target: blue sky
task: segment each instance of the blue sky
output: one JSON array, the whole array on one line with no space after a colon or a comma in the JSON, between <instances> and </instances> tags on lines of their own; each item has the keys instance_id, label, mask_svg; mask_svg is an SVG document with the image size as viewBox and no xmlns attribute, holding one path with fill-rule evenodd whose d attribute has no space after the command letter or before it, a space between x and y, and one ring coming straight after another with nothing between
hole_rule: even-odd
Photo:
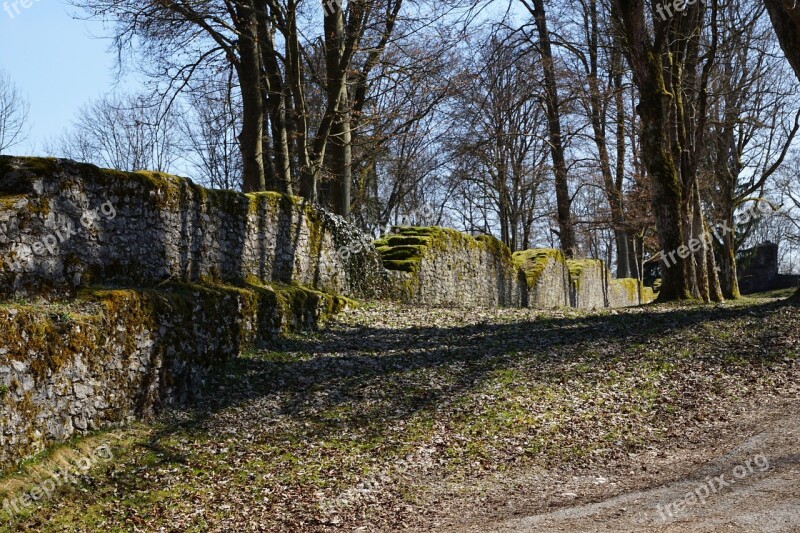
<instances>
[{"instance_id":1,"label":"blue sky","mask_svg":"<svg viewBox=\"0 0 800 533\"><path fill-rule=\"evenodd\" d=\"M76 113L83 104L115 89L114 54L109 51L110 40L102 38L106 34L99 22L88 22L74 18L75 9L58 0L29 0L32 4L26 9L18 4L18 15L13 7L14 1L0 0L0 67L29 101L30 107L29 119L31 131L27 141L11 149L11 153L27 155L42 155L45 140L58 134L68 127ZM7 6L14 18L5 10Z\"/></svg>"}]
</instances>

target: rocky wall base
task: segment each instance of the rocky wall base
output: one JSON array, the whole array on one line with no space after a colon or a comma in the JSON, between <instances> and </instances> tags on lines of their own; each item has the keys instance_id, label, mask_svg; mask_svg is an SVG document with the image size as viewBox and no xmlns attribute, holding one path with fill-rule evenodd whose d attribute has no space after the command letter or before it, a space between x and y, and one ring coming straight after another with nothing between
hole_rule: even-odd
<instances>
[{"instance_id":1,"label":"rocky wall base","mask_svg":"<svg viewBox=\"0 0 800 533\"><path fill-rule=\"evenodd\" d=\"M20 460L81 433L149 416L165 405L185 403L201 395L206 377L245 349L265 341L282 332L316 327L348 304L349 300L296 286L287 287L206 285L170 285L157 290L83 290L77 299L68 303L31 305L19 303L0 303L0 469L8 468Z\"/></svg>"}]
</instances>

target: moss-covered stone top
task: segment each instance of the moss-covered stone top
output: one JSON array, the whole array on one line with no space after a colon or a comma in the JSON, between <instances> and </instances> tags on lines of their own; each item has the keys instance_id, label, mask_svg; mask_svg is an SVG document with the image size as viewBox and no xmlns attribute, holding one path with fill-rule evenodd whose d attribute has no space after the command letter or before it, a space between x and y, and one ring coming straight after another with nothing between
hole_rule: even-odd
<instances>
[{"instance_id":1,"label":"moss-covered stone top","mask_svg":"<svg viewBox=\"0 0 800 533\"><path fill-rule=\"evenodd\" d=\"M493 236L485 235L474 237L451 228L431 226L427 227L395 226L390 234L378 240L374 243L386 269L413 273L417 271L422 258L432 251L442 251L451 246L463 246L469 248L489 250L492 254L499 258L511 261L511 253L507 246Z\"/></svg>"},{"instance_id":2,"label":"moss-covered stone top","mask_svg":"<svg viewBox=\"0 0 800 533\"><path fill-rule=\"evenodd\" d=\"M94 184L100 186L111 194L118 193L123 194L134 188L142 187L147 192L151 192L155 202L161 207L178 207L181 198L188 193L201 198L209 204L228 210L238 208L254 210L259 201L288 206L302 206L304 202L301 198L270 191L246 194L230 190L219 190L209 189L194 183L190 179L160 172L146 171L125 172L111 169L104 169L91 164L53 158L0 156L0 196L23 195L35 194L32 184L37 179L58 179L61 190L77 185L77 179L69 179L71 175L78 176L84 184Z\"/></svg>"},{"instance_id":3,"label":"moss-covered stone top","mask_svg":"<svg viewBox=\"0 0 800 533\"><path fill-rule=\"evenodd\" d=\"M599 268L602 273L603 269L603 261L595 259L581 259L577 260L573 259L571 260L567 260L567 265L570 277L570 281L576 288L580 288L580 280L586 270L589 269Z\"/></svg>"},{"instance_id":4,"label":"moss-covered stone top","mask_svg":"<svg viewBox=\"0 0 800 533\"><path fill-rule=\"evenodd\" d=\"M542 273L550 261L554 261L562 264L566 263L565 257L561 251L556 249L531 249L513 253L514 264L524 272L528 288L532 288L536 286L540 278Z\"/></svg>"},{"instance_id":5,"label":"moss-covered stone top","mask_svg":"<svg viewBox=\"0 0 800 533\"><path fill-rule=\"evenodd\" d=\"M567 265L571 278L578 279L582 276L585 270L598 267L602 268L603 263L601 260L591 259L582 259L578 260L567 260Z\"/></svg>"}]
</instances>

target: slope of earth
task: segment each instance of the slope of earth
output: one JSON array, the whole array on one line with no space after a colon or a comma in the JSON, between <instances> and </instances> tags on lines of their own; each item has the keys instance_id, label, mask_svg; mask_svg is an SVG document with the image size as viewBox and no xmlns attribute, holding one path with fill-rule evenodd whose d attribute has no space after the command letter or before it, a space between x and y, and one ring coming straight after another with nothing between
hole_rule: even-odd
<instances>
[{"instance_id":1,"label":"slope of earth","mask_svg":"<svg viewBox=\"0 0 800 533\"><path fill-rule=\"evenodd\" d=\"M513 310L444 310L374 304L348 312L323 333L283 339L281 345L240 357L208 386L205 402L192 411L168 413L153 423L93 436L94 441L110 443L115 458L82 475L79 482L5 520L0 509L0 530L75 531L234 531L537 530L549 520L568 531L592 520L592 513L605 513L605 518L637 503L623 496L639 490L639 508L652 510L647 520L658 518L653 505L673 502L685 487L695 487L703 475L718 475L758 450L754 436L780 433L781 421L797 412L800 389L800 309L778 300L750 300L718 306L660 306L600 312ZM0 490L26 490L52 466L46 456L7 475ZM797 469L797 438L794 447L773 448L787 457L769 457L774 468ZM767 474L758 472L741 484L756 491ZM616 497L624 499L598 511L587 506ZM543 516L562 508L567 516ZM646 493L665 484L666 493Z\"/></svg>"}]
</instances>

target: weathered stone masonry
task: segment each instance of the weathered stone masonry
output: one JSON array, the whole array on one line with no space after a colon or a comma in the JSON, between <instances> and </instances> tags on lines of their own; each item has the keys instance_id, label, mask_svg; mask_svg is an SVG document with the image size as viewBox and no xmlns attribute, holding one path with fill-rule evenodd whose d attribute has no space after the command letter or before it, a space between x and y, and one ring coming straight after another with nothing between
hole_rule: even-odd
<instances>
[{"instance_id":1,"label":"weathered stone masonry","mask_svg":"<svg viewBox=\"0 0 800 533\"><path fill-rule=\"evenodd\" d=\"M469 307L518 307L522 305L521 274L507 248L494 237L486 236L475 238L448 228L430 227L397 227L392 234L375 243L392 277L392 296L401 301L423 305Z\"/></svg>"},{"instance_id":2,"label":"weathered stone masonry","mask_svg":"<svg viewBox=\"0 0 800 533\"><path fill-rule=\"evenodd\" d=\"M156 173L126 173L99 169L91 165L51 159L0 159L0 229L0 282L0 298L41 293L46 286L50 291L68 293L77 287L109 282L149 284L167 279L185 281L217 280L229 282L295 283L344 296L371 297L381 288L385 274L374 248L366 246L345 261L335 250L367 238L341 218L302 203L300 199L275 193L243 194L205 189L185 179ZM57 253L35 254L34 245L59 232L72 225L76 234L58 245ZM107 203L114 209L114 219L100 215L90 229L84 229L79 222L84 215ZM12 264L20 265L22 269L11 270Z\"/></svg>"},{"instance_id":3,"label":"weathered stone masonry","mask_svg":"<svg viewBox=\"0 0 800 533\"><path fill-rule=\"evenodd\" d=\"M611 280L603 263L570 265L557 250L531 250L512 255L506 246L491 236L474 237L445 228L395 228L394 233L375 243L343 219L303 203L300 199L274 193L245 194L205 189L183 178L148 172L123 173L63 160L0 157L0 469L75 434L147 416L164 405L188 401L200 393L207 374L247 348L265 343L280 332L317 327L356 299L391 298L414 304L472 307L595 307L635 305L649 300L635 280Z\"/></svg>"},{"instance_id":4,"label":"weathered stone masonry","mask_svg":"<svg viewBox=\"0 0 800 533\"><path fill-rule=\"evenodd\" d=\"M299 199L270 193L251 195L206 190L184 179L151 173L121 173L66 161L0 157L0 469L82 431L100 428L148 415L164 404L186 401L199 392L208 373L246 348L268 341L278 332L315 327L350 303L339 294L360 298L382 294L387 278L378 256L366 237L340 218L303 204ZM357 247L362 250L344 259L335 252L341 246Z\"/></svg>"},{"instance_id":5,"label":"weathered stone masonry","mask_svg":"<svg viewBox=\"0 0 800 533\"><path fill-rule=\"evenodd\" d=\"M648 292L638 280L613 280L604 262L596 260L567 261L561 251L550 249L528 250L512 254L503 243L491 236L473 237L447 228L429 227L394 227L392 233L375 243L391 278L391 294L393 298L411 304L464 307L485 306L548 308L567 307L590 309L639 305L653 300L652 291Z\"/></svg>"}]
</instances>

